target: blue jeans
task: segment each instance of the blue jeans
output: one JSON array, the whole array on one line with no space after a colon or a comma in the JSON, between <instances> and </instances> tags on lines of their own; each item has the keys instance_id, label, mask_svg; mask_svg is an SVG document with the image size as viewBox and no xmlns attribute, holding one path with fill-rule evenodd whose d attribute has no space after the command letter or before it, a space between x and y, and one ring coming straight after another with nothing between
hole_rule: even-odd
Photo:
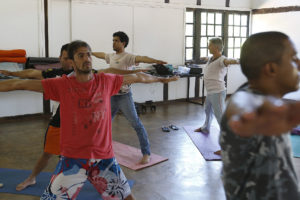
<instances>
[{"instance_id":1,"label":"blue jeans","mask_svg":"<svg viewBox=\"0 0 300 200\"><path fill-rule=\"evenodd\" d=\"M204 106L206 117L204 125L200 128L205 132L207 132L209 133L213 117L213 113L214 114L220 126L221 120L221 118L225 108L225 105L226 91L223 91L219 93L207 94L205 101Z\"/></svg>"},{"instance_id":2,"label":"blue jeans","mask_svg":"<svg viewBox=\"0 0 300 200\"><path fill-rule=\"evenodd\" d=\"M150 155L150 145L147 132L146 131L137 114L131 92L121 95L116 95L111 97L111 107L112 119L114 118L119 109L121 110L125 117L130 123L131 125L135 130L137 134L140 143L141 151L143 155Z\"/></svg>"}]
</instances>

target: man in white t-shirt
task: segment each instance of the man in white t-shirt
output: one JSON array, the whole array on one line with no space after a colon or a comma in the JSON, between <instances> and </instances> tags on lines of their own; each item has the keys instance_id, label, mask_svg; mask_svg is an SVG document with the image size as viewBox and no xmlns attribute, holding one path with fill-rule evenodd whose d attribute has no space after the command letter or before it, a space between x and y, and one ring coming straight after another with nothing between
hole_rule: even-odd
<instances>
[{"instance_id":1,"label":"man in white t-shirt","mask_svg":"<svg viewBox=\"0 0 300 200\"><path fill-rule=\"evenodd\" d=\"M212 55L212 57L206 59L208 60L206 65L204 68L204 83L207 93L204 106L206 117L204 125L194 131L208 134L210 132L210 128L212 120L214 114L220 126L222 113L224 112L225 106L226 90L225 83L224 79L227 72L227 68L225 68L231 64L238 64L238 61L233 59L228 59L222 55L223 48L223 44L222 39L218 38L213 38L209 40L208 50ZM220 154L220 151L217 151L216 154Z\"/></svg>"},{"instance_id":2,"label":"man in white t-shirt","mask_svg":"<svg viewBox=\"0 0 300 200\"><path fill-rule=\"evenodd\" d=\"M147 133L137 114L131 92L130 85L123 85L119 93L111 98L111 107L112 119L120 109L124 115L131 125L135 130L139 139L141 150L143 156L139 163L144 165L150 161L150 145ZM96 57L101 59L105 59L111 68L115 68L127 70L131 70L134 65L138 65L140 63L147 63L166 64L166 62L159 60L154 59L146 56L140 56L127 53L124 49L128 46L129 39L126 33L120 31L113 34L113 47L114 53L107 54L103 52L93 52L92 54Z\"/></svg>"}]
</instances>

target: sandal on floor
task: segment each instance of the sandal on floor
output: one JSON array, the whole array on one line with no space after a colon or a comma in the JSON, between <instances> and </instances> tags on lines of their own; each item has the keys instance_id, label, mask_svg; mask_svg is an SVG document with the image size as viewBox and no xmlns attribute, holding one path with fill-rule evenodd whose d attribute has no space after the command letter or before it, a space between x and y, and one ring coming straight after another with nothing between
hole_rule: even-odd
<instances>
[{"instance_id":1,"label":"sandal on floor","mask_svg":"<svg viewBox=\"0 0 300 200\"><path fill-rule=\"evenodd\" d=\"M168 127L164 126L162 128L163 133L164 132L170 132L170 129Z\"/></svg>"},{"instance_id":2,"label":"sandal on floor","mask_svg":"<svg viewBox=\"0 0 300 200\"><path fill-rule=\"evenodd\" d=\"M171 125L168 127L174 130L179 130L179 128L178 127L174 125Z\"/></svg>"}]
</instances>

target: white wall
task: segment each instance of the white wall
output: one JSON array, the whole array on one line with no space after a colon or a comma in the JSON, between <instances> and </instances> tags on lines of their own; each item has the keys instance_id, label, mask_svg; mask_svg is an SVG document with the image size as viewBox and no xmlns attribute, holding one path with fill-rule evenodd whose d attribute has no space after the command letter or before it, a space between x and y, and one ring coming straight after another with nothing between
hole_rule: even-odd
<instances>
[{"instance_id":1,"label":"white wall","mask_svg":"<svg viewBox=\"0 0 300 200\"><path fill-rule=\"evenodd\" d=\"M11 92L6 92L4 93L0 92L0 117L3 117L21 115L29 114L42 113L43 111L43 103L42 98L43 98L41 93L25 91L13 91Z\"/></svg>"},{"instance_id":2,"label":"white wall","mask_svg":"<svg viewBox=\"0 0 300 200\"><path fill-rule=\"evenodd\" d=\"M44 37L43 26L44 21L42 7L43 7L42 0L11 0L9 1L0 1L0 6L1 10L0 14L1 34L0 41L1 49L25 49L27 52L27 56L44 56L44 44L42 38Z\"/></svg>"},{"instance_id":3,"label":"white wall","mask_svg":"<svg viewBox=\"0 0 300 200\"><path fill-rule=\"evenodd\" d=\"M87 41L91 46L94 51L113 52L112 45L112 34L117 31L123 31L127 33L130 39L126 51L139 55L146 55L158 59L164 60L173 65L181 65L184 61L184 49L183 51L184 42L183 38L184 32L184 8L170 7L156 7L134 6L130 4L123 5L105 4L100 2L96 3L90 3L78 1L72 2L72 39L81 39ZM144 102L148 100L159 101L163 101L163 85L158 83L146 85L136 84L132 85L133 91L133 97L136 102ZM174 99L183 98L186 91L176 92L176 87L170 87L170 93L178 95L171 95L169 99ZM105 62L94 57L93 64L95 68L108 66ZM142 64L139 66L150 66L148 65Z\"/></svg>"},{"instance_id":4,"label":"white wall","mask_svg":"<svg viewBox=\"0 0 300 200\"><path fill-rule=\"evenodd\" d=\"M300 27L300 21L297 19L300 19L300 11L294 12L277 13L265 14L256 14L252 16L252 33L255 33L265 31L280 31L285 33L290 36L291 39L294 43L296 49L298 53L298 57L300 56L299 51L300 53L300 29L297 27ZM285 6L291 6L300 4L299 0L269 0L261 1L255 0L253 5L256 8L265 8ZM299 90L298 92L287 94L286 97L295 99L300 94Z\"/></svg>"},{"instance_id":5,"label":"white wall","mask_svg":"<svg viewBox=\"0 0 300 200\"><path fill-rule=\"evenodd\" d=\"M165 60L172 64L178 65L183 63L183 47L184 43L183 39L184 29L183 17L184 9L172 8L156 8L142 7L127 5L115 5L99 3L95 3L95 4L78 1L74 1L72 4L72 40L77 39L81 39L87 41L91 46L94 51L113 52L112 45L112 34L115 32L120 30L126 32L130 39L126 51L129 52L140 55L145 55L159 59ZM105 62L94 59L94 63L98 68L98 64L106 66Z\"/></svg>"},{"instance_id":6,"label":"white wall","mask_svg":"<svg viewBox=\"0 0 300 200\"><path fill-rule=\"evenodd\" d=\"M129 6L125 5L120 6L114 5L99 4L97 3L93 4L91 3L89 4L85 2L83 3L79 1L74 1L71 8L72 10L72 40L79 39L88 42L91 47L93 51L113 52L112 45L112 34L117 31L121 30L127 33L130 39L128 47L125 49L129 52L132 52L132 48L133 42L131 41L133 37L133 8ZM102 66L108 66L105 62L93 57L93 64L96 69L98 69Z\"/></svg>"},{"instance_id":7,"label":"white wall","mask_svg":"<svg viewBox=\"0 0 300 200\"><path fill-rule=\"evenodd\" d=\"M71 41L71 8L70 1L68 0L49 0L48 7L48 13L49 41L49 56L52 57L58 57L60 53L61 46Z\"/></svg>"},{"instance_id":8,"label":"white wall","mask_svg":"<svg viewBox=\"0 0 300 200\"><path fill-rule=\"evenodd\" d=\"M247 78L242 73L240 65L230 65L228 68L227 85L227 94L231 94L235 92L243 83L247 82Z\"/></svg>"},{"instance_id":9,"label":"white wall","mask_svg":"<svg viewBox=\"0 0 300 200\"><path fill-rule=\"evenodd\" d=\"M235 8L244 8L248 9L251 8L251 4L253 0L230 0L230 7Z\"/></svg>"},{"instance_id":10,"label":"white wall","mask_svg":"<svg viewBox=\"0 0 300 200\"><path fill-rule=\"evenodd\" d=\"M0 15L1 33L0 42L1 46L0 49L4 50L15 49L25 49L27 53L27 56L33 56L35 57L44 56L45 51L44 44L44 31L43 4L42 0L12 0L8 1L0 1L0 6L1 10ZM39 113L43 112L42 102L42 94L24 91L13 91L15 92L4 93L0 93L0 117Z\"/></svg>"},{"instance_id":11,"label":"white wall","mask_svg":"<svg viewBox=\"0 0 300 200\"><path fill-rule=\"evenodd\" d=\"M156 8L138 7L134 7L134 17L133 32L134 36L133 41L134 43L133 48L133 52L137 54L144 55L167 61L169 63L175 65L180 65L184 63L184 49L183 51L184 42L183 38L184 32L184 9L170 8Z\"/></svg>"},{"instance_id":12,"label":"white wall","mask_svg":"<svg viewBox=\"0 0 300 200\"><path fill-rule=\"evenodd\" d=\"M201 6L204 6L211 7L219 9L221 8L225 8L226 1L224 0L201 0ZM249 9L251 6L251 0L230 0L230 8L245 8ZM195 0L194 2L196 2Z\"/></svg>"},{"instance_id":13,"label":"white wall","mask_svg":"<svg viewBox=\"0 0 300 200\"><path fill-rule=\"evenodd\" d=\"M299 11L297 12L276 13L268 14L259 14L253 15L252 20L252 33L255 33L265 31L280 31L285 33L290 36L290 37L294 43L299 55L300 49L300 29L296 28L300 26L300 21L297 19L300 19L300 13Z\"/></svg>"}]
</instances>

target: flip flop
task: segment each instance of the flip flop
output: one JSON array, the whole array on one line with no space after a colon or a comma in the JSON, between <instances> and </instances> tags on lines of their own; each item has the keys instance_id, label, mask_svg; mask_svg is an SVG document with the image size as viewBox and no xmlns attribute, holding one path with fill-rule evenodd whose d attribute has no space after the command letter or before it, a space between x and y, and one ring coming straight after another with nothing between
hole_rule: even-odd
<instances>
[{"instance_id":1,"label":"flip flop","mask_svg":"<svg viewBox=\"0 0 300 200\"><path fill-rule=\"evenodd\" d=\"M168 127L174 130L179 130L179 128L178 127L174 125L171 125Z\"/></svg>"},{"instance_id":2,"label":"flip flop","mask_svg":"<svg viewBox=\"0 0 300 200\"><path fill-rule=\"evenodd\" d=\"M164 132L170 132L170 129L168 127L164 126L162 128L163 133Z\"/></svg>"}]
</instances>

